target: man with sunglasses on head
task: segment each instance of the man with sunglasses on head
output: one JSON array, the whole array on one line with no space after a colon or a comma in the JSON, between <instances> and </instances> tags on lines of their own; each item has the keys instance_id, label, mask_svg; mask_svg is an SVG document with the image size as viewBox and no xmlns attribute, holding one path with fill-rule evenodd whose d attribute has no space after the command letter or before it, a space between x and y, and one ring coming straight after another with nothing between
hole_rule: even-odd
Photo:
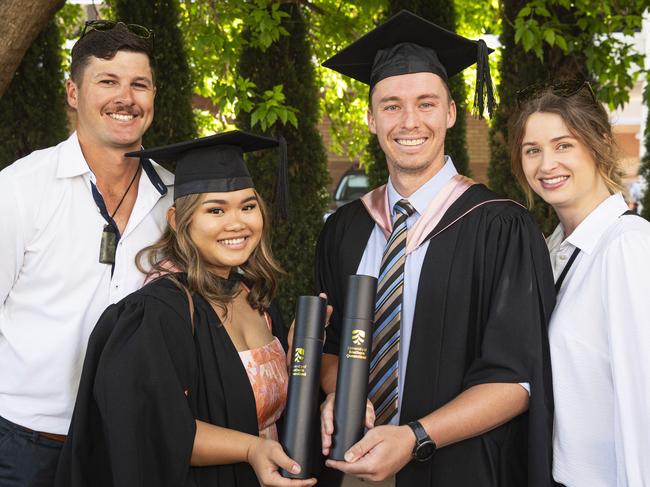
<instances>
[{"instance_id":1,"label":"man with sunglasses on head","mask_svg":"<svg viewBox=\"0 0 650 487\"><path fill-rule=\"evenodd\" d=\"M171 204L169 187L173 184L173 175L148 159L127 158L123 154L141 149L142 136L152 123L156 90L152 65L151 34L145 27L107 21L89 21L72 51L70 79L66 81L67 102L76 113L75 132L57 146L33 152L0 172L0 254L3 260L0 269L0 486L45 486L52 485L59 453L68 431L88 338L103 309L140 287L145 277L135 267L134 257L140 249L156 241L165 225L165 211Z\"/></svg>"}]
</instances>

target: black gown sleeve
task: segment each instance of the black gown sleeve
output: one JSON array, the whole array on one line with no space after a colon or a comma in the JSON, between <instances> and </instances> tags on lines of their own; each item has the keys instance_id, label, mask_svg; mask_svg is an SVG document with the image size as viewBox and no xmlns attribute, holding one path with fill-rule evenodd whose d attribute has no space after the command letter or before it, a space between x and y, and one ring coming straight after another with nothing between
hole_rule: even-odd
<instances>
[{"instance_id":1,"label":"black gown sleeve","mask_svg":"<svg viewBox=\"0 0 650 487\"><path fill-rule=\"evenodd\" d=\"M476 336L478 353L469 367L464 380L464 388L483 383L528 383L530 387L530 401L528 417L528 486L541 486L550 481L552 419L553 415L551 370L547 327L555 302L555 295L549 257L541 232L528 214L522 211L517 214L498 217L489 225L483 259L485 281L481 284L483 297L481 307L483 327Z\"/></svg>"},{"instance_id":2,"label":"black gown sleeve","mask_svg":"<svg viewBox=\"0 0 650 487\"><path fill-rule=\"evenodd\" d=\"M326 339L324 345L323 352L335 355L339 354L344 292L341 288L340 271L338 267L341 263L336 261L340 239L337 235L338 228L342 225L339 223L340 215L336 212L327 219L317 241L315 265L315 281L317 294L323 292L327 295L328 303L334 308L326 332Z\"/></svg>"},{"instance_id":3,"label":"black gown sleeve","mask_svg":"<svg viewBox=\"0 0 650 487\"><path fill-rule=\"evenodd\" d=\"M190 387L193 366L194 348L190 325L186 316L159 301L135 296L111 306L104 312L90 338L70 431L60 459L56 485L60 487L115 486L125 487L148 486L175 487L187 485L190 472L190 461L195 433L195 421L185 393Z\"/></svg>"}]
</instances>

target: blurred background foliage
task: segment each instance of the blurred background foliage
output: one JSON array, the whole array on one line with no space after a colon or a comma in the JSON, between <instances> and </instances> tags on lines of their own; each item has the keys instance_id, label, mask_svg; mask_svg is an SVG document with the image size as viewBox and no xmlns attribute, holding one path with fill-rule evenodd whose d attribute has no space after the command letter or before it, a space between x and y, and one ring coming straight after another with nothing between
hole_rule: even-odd
<instances>
[{"instance_id":1,"label":"blurred background foliage","mask_svg":"<svg viewBox=\"0 0 650 487\"><path fill-rule=\"evenodd\" d=\"M34 42L0 99L1 126L0 167L36 149L57 143L70 132L62 84L69 69L69 50L80 34L85 18L112 18L147 26L153 30L158 89L155 120L144 141L147 146L170 143L236 127L284 137L289 141L292 222L273 222L273 238L277 253L289 273L281 301L287 316L297 295L310 293L313 247L328 200L326 150L358 162L369 171L373 186L385 182L385 159L366 126L368 87L321 67L321 62L404 7L469 38L483 38L497 51L491 55L491 72L497 88L498 109L490 123L490 146L489 187L520 202L524 199L511 174L507 148L508 124L516 106L515 92L529 84L554 78L582 76L593 82L598 98L612 109L624 106L637 79L650 73L642 54L635 52L629 36L642 29L643 14L650 15L648 0L605 2L598 0L112 0L87 6L66 3ZM461 172L469 173L464 117L448 135L447 149ZM272 201L275 187L276 156L266 155L252 171L263 196ZM451 86L458 106L471 112L476 70L469 68ZM538 200L532 210L545 233L555 225L553 212ZM641 174L650 179L650 134L646 129ZM325 120L330 124L328 147L324 146L317 125ZM645 210L650 213L650 191L646 192ZM650 92L647 88L644 101L647 106Z\"/></svg>"}]
</instances>

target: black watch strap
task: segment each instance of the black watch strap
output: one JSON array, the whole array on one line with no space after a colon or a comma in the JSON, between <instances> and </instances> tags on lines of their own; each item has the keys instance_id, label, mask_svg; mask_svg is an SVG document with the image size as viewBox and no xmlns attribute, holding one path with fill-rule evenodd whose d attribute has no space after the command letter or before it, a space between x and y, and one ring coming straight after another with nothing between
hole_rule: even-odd
<instances>
[{"instance_id":1,"label":"black watch strap","mask_svg":"<svg viewBox=\"0 0 650 487\"><path fill-rule=\"evenodd\" d=\"M413 421L408 423L408 425L412 430L416 437L416 443L412 454L414 459L421 461L426 461L432 457L436 449L435 443L429 436L424 428L419 421Z\"/></svg>"},{"instance_id":2,"label":"black watch strap","mask_svg":"<svg viewBox=\"0 0 650 487\"><path fill-rule=\"evenodd\" d=\"M413 421L408 423L408 425L413 431L416 437L416 446L423 442L427 440L431 440L426 431L419 421Z\"/></svg>"}]
</instances>

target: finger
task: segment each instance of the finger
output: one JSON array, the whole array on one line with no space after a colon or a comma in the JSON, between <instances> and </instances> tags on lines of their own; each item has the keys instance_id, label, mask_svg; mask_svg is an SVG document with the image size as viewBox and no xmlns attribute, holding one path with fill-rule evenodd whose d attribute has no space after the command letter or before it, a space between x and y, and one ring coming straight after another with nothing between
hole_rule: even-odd
<instances>
[{"instance_id":1,"label":"finger","mask_svg":"<svg viewBox=\"0 0 650 487\"><path fill-rule=\"evenodd\" d=\"M326 310L326 326L327 328L330 324L330 320L333 312L333 306L331 305L327 305Z\"/></svg>"},{"instance_id":2,"label":"finger","mask_svg":"<svg viewBox=\"0 0 650 487\"><path fill-rule=\"evenodd\" d=\"M273 448L269 456L270 460L276 465L281 468L285 469L285 470L294 474L298 474L301 470L301 466L287 455L279 444L277 447Z\"/></svg>"},{"instance_id":3,"label":"finger","mask_svg":"<svg viewBox=\"0 0 650 487\"><path fill-rule=\"evenodd\" d=\"M331 446L331 437L334 428L333 423L333 414L335 393L331 393L327 395L326 399L321 406L321 439L323 455L327 456L329 454L329 450Z\"/></svg>"},{"instance_id":4,"label":"finger","mask_svg":"<svg viewBox=\"0 0 650 487\"><path fill-rule=\"evenodd\" d=\"M328 467L336 469L341 471L347 474L359 476L363 478L369 478L364 476L370 476L374 474L369 468L368 461L362 460L354 463L350 463L345 461L341 461L331 460L327 459L325 463Z\"/></svg>"},{"instance_id":5,"label":"finger","mask_svg":"<svg viewBox=\"0 0 650 487\"><path fill-rule=\"evenodd\" d=\"M365 424L366 428L370 429L374 427L374 425L376 418L374 408L372 402L368 401L366 409Z\"/></svg>"},{"instance_id":6,"label":"finger","mask_svg":"<svg viewBox=\"0 0 650 487\"><path fill-rule=\"evenodd\" d=\"M322 451L325 456L329 455L329 450L331 446L331 435L328 431L324 421L321 421L321 435Z\"/></svg>"},{"instance_id":7,"label":"finger","mask_svg":"<svg viewBox=\"0 0 650 487\"><path fill-rule=\"evenodd\" d=\"M327 397L321 407L321 423L324 428L325 433L329 435L333 434L333 430L334 428L333 424L334 408L334 398L335 394L331 392Z\"/></svg>"},{"instance_id":8,"label":"finger","mask_svg":"<svg viewBox=\"0 0 650 487\"><path fill-rule=\"evenodd\" d=\"M326 309L326 327L330 325L330 320L333 310L333 306L329 304L327 304ZM326 293L321 292L318 296L326 300L328 299Z\"/></svg>"},{"instance_id":9,"label":"finger","mask_svg":"<svg viewBox=\"0 0 650 487\"><path fill-rule=\"evenodd\" d=\"M350 463L355 462L364 456L382 440L381 435L373 434L373 430L367 434L358 442L348 449L344 456L345 460Z\"/></svg>"},{"instance_id":10,"label":"finger","mask_svg":"<svg viewBox=\"0 0 650 487\"><path fill-rule=\"evenodd\" d=\"M314 478L302 479L291 479L283 477L279 474L280 473L276 471L272 472L260 479L263 485L267 487L307 487L315 485L318 481Z\"/></svg>"}]
</instances>

